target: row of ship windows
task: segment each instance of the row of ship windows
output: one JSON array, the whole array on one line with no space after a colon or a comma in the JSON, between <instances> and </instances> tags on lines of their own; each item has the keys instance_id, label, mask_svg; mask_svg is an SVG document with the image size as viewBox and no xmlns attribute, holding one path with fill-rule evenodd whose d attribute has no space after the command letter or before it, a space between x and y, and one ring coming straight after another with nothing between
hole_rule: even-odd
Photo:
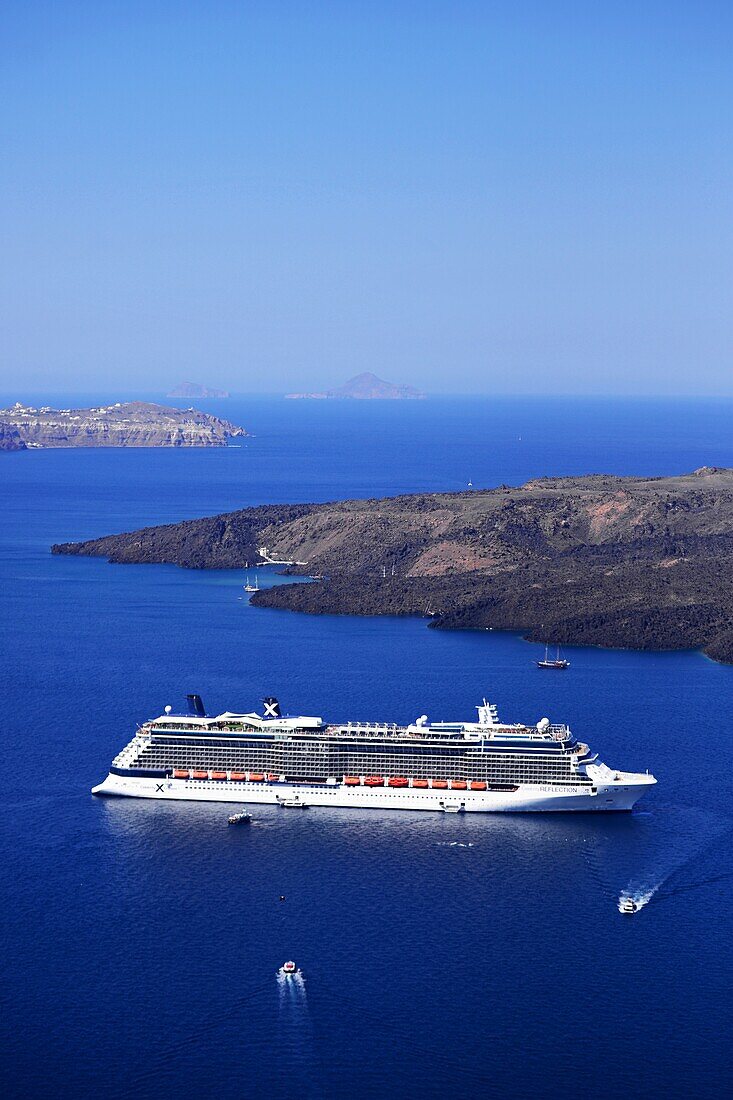
<instances>
[{"instance_id":1,"label":"row of ship windows","mask_svg":"<svg viewBox=\"0 0 733 1100\"><path fill-rule=\"evenodd\" d=\"M442 759L434 760L422 758L417 762L414 757L398 758L373 755L366 759L359 757L335 757L326 761L314 756L307 760L272 754L248 754L244 756L224 755L204 755L196 752L174 754L151 752L143 752L136 759L159 761L173 765L189 762L201 762L201 766L218 767L235 767L241 764L252 768L266 767L273 771L279 768L310 766L314 765L325 766L336 772L355 770L360 773L381 766L392 770L396 768L412 768L448 767L472 770L479 768L540 768L544 770L569 771L569 761L488 759L446 761Z\"/></svg>"},{"instance_id":2,"label":"row of ship windows","mask_svg":"<svg viewBox=\"0 0 733 1100\"><path fill-rule=\"evenodd\" d=\"M578 777L568 769L555 769L539 767L510 767L476 768L469 772L464 769L438 767L430 770L407 767L400 769L400 773L409 778L494 778L498 780L535 777L539 779L564 779L572 777L573 781L577 781ZM232 761L212 762L202 763L196 760L177 760L174 765L171 761L145 757L134 762L131 766L144 768L179 767L207 770L211 769L224 771L232 769ZM268 764L250 762L247 767L239 770L260 770L266 773L296 775L311 775L318 770L317 765L306 768L294 768L279 764L274 767ZM396 769L372 765L367 769L353 768L345 770L339 769L336 774L352 775L390 773Z\"/></svg>"},{"instance_id":3,"label":"row of ship windows","mask_svg":"<svg viewBox=\"0 0 733 1100\"><path fill-rule=\"evenodd\" d=\"M415 765L419 761L421 767L447 765L458 766L462 764L472 769L477 766L537 766L566 769L570 762L568 757L549 757L542 754L481 754L447 758L441 755L421 753L418 758L414 753L402 755L372 752L364 755L351 753L310 754L307 761L317 760L337 770L371 768L376 762L388 767ZM233 763L246 760L258 762L253 767L266 762L288 762L299 764L303 762L303 755L281 750L257 751L240 749L227 752L225 758ZM166 760L171 762L207 759L221 761L223 755L203 754L192 748L165 748L156 746L142 750L141 757Z\"/></svg>"},{"instance_id":4,"label":"row of ship windows","mask_svg":"<svg viewBox=\"0 0 733 1100\"><path fill-rule=\"evenodd\" d=\"M563 745L556 742L540 742L529 751L525 745L509 746L487 746L484 751L475 748L467 749L465 742L461 741L451 746L442 747L430 744L401 744L380 746L379 751L390 753L410 752L452 756L458 753L484 754L482 752L541 753L556 756L575 750L576 746ZM208 748L221 748L231 751L241 750L250 751L263 750L262 739L249 741L206 738L188 738L184 741L153 737L151 744L155 747L169 747L179 750L187 747ZM345 744L304 741L288 741L286 746L276 743L271 746L281 752L284 746L287 750L302 753L321 753L362 751L367 752L375 751L373 743L350 742Z\"/></svg>"},{"instance_id":5,"label":"row of ship windows","mask_svg":"<svg viewBox=\"0 0 733 1100\"><path fill-rule=\"evenodd\" d=\"M399 755L376 752L366 754L348 753L311 754L307 757L314 760L351 763L361 760L371 761L382 760L392 765L402 760L406 762L419 760L421 764L430 762L455 764L464 763L471 766L478 764L492 764L505 762L512 765L531 764L539 763L545 766L566 767L569 763L569 757L549 757L539 754L514 755L502 754L480 754L468 757L464 755L447 759L443 756L421 754L417 757L412 753ZM281 750L263 751L242 750L223 753L202 753L194 749L148 747L138 755L175 760L194 756L198 759L225 759L290 760L301 763L305 754L296 754Z\"/></svg>"}]
</instances>

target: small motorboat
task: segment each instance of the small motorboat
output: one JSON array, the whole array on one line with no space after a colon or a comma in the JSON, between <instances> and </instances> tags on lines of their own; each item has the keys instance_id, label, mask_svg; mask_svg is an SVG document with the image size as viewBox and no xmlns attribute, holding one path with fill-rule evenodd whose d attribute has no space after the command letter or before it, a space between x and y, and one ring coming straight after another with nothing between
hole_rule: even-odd
<instances>
[{"instance_id":1,"label":"small motorboat","mask_svg":"<svg viewBox=\"0 0 733 1100\"><path fill-rule=\"evenodd\" d=\"M290 798L279 798L279 805L286 808L300 808L302 809L307 808L307 804L297 796Z\"/></svg>"},{"instance_id":2,"label":"small motorboat","mask_svg":"<svg viewBox=\"0 0 733 1100\"><path fill-rule=\"evenodd\" d=\"M639 907L635 900L629 896L622 896L618 902L618 909L621 914L633 914L637 912Z\"/></svg>"},{"instance_id":3,"label":"small motorboat","mask_svg":"<svg viewBox=\"0 0 733 1100\"><path fill-rule=\"evenodd\" d=\"M280 969L281 974L287 977L292 977L299 974L299 970L295 962L291 960L284 963Z\"/></svg>"},{"instance_id":4,"label":"small motorboat","mask_svg":"<svg viewBox=\"0 0 733 1100\"><path fill-rule=\"evenodd\" d=\"M228 825L241 825L250 823L251 819L251 815L247 811L243 811L234 814L228 817Z\"/></svg>"}]
</instances>

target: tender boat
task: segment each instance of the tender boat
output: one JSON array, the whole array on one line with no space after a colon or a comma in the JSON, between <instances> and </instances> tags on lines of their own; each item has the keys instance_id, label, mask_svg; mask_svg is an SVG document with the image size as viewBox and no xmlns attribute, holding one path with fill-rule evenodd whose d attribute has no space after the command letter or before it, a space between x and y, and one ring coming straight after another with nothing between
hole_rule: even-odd
<instances>
[{"instance_id":1,"label":"tender boat","mask_svg":"<svg viewBox=\"0 0 733 1100\"><path fill-rule=\"evenodd\" d=\"M280 973L287 977L291 977L300 973L298 968L295 962L291 960L284 963L280 969Z\"/></svg>"},{"instance_id":2,"label":"tender boat","mask_svg":"<svg viewBox=\"0 0 733 1100\"><path fill-rule=\"evenodd\" d=\"M639 907L632 897L627 896L623 896L619 899L618 906L619 912L623 914L633 914L637 912Z\"/></svg>"},{"instance_id":3,"label":"tender boat","mask_svg":"<svg viewBox=\"0 0 733 1100\"><path fill-rule=\"evenodd\" d=\"M251 815L245 811L244 811L228 816L228 825L235 825L248 824L251 820Z\"/></svg>"}]
</instances>

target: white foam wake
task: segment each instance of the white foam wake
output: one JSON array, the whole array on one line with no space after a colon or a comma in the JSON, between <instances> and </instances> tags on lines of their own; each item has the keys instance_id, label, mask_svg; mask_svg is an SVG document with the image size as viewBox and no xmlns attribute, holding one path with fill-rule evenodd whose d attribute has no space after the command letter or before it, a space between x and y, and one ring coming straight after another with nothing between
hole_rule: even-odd
<instances>
[{"instance_id":1,"label":"white foam wake","mask_svg":"<svg viewBox=\"0 0 733 1100\"><path fill-rule=\"evenodd\" d=\"M618 900L619 908L624 900L629 899L634 903L637 912L647 905L665 880L663 880L650 887L646 887L630 886L621 893Z\"/></svg>"}]
</instances>

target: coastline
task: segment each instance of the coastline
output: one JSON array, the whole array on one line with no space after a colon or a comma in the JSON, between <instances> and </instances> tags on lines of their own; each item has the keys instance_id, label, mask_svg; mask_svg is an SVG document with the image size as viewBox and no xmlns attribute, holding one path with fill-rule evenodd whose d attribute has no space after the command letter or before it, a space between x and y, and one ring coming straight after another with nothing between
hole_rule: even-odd
<instances>
[{"instance_id":1,"label":"coastline","mask_svg":"<svg viewBox=\"0 0 733 1100\"><path fill-rule=\"evenodd\" d=\"M694 473L674 478L623 478L595 475L579 478L537 478L521 487L312 504L268 505L76 543L54 544L53 554L102 556L114 563L172 563L186 568L235 569L273 559L293 576L317 576L316 584L281 586L254 594L254 605L316 614L425 616L436 629L484 629L518 631L532 641L643 650L701 650L718 661L733 664L733 591L727 565L733 562L733 470L704 467Z\"/></svg>"}]
</instances>

